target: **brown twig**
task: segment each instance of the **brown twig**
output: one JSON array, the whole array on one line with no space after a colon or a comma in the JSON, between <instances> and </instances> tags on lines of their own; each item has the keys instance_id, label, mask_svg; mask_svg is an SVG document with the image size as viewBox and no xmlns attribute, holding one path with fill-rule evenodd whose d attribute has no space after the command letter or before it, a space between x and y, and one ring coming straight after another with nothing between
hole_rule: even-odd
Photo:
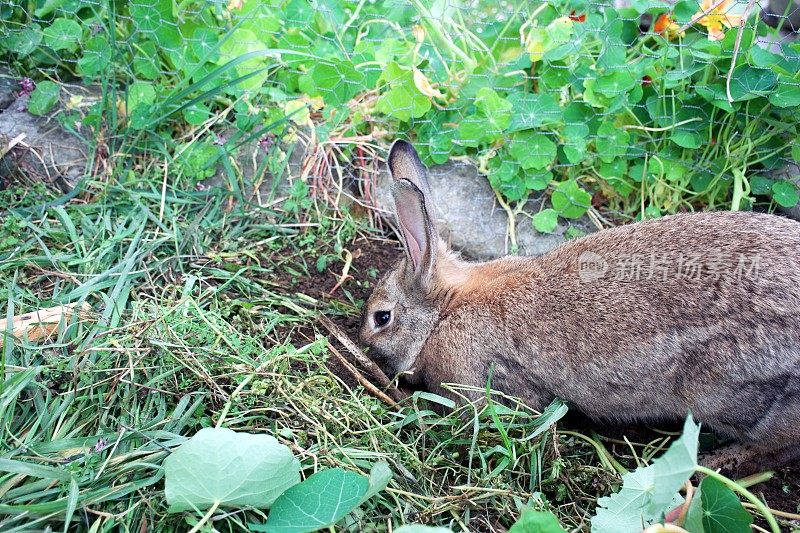
<instances>
[{"instance_id":1,"label":"brown twig","mask_svg":"<svg viewBox=\"0 0 800 533\"><path fill-rule=\"evenodd\" d=\"M388 395L396 402L404 399L407 396L394 386L391 381L379 367L374 362L367 358L354 342L335 324L328 318L321 314L319 317L321 323L342 345L370 374L374 376L381 388L385 389Z\"/></svg>"},{"instance_id":2,"label":"brown twig","mask_svg":"<svg viewBox=\"0 0 800 533\"><path fill-rule=\"evenodd\" d=\"M396 406L397 402L375 386L331 344L328 347L332 353L339 361L355 378L367 391L385 403L391 406Z\"/></svg>"},{"instance_id":3,"label":"brown twig","mask_svg":"<svg viewBox=\"0 0 800 533\"><path fill-rule=\"evenodd\" d=\"M755 3L755 0L749 0L739 24L737 33L730 67L726 79L726 94L729 103L733 103L733 99L731 94L730 87L732 76L736 66L736 62L739 54L743 32L746 22Z\"/></svg>"}]
</instances>

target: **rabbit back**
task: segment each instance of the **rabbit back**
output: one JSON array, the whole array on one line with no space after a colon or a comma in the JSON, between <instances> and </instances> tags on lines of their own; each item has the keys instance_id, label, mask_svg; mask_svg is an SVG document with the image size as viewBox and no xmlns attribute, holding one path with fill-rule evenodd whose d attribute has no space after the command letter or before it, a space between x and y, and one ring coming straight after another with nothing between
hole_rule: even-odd
<instances>
[{"instance_id":1,"label":"rabbit back","mask_svg":"<svg viewBox=\"0 0 800 533\"><path fill-rule=\"evenodd\" d=\"M484 386L491 368L493 387L529 401L537 409L555 397L565 398L591 417L621 421L651 421L684 417L688 408L714 429L742 440L800 435L796 422L800 412L800 223L765 214L724 212L678 215L603 231L568 243L542 257L532 259L510 258L462 267L459 282L449 287L446 279L439 279L449 297L417 363L429 389L440 390L442 381Z\"/></svg>"}]
</instances>

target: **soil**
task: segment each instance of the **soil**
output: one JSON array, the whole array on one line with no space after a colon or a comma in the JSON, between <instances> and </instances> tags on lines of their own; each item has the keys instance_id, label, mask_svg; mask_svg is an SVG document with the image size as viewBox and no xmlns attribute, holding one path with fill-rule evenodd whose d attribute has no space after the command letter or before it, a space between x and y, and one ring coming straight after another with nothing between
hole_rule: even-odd
<instances>
[{"instance_id":1,"label":"soil","mask_svg":"<svg viewBox=\"0 0 800 533\"><path fill-rule=\"evenodd\" d=\"M329 306L337 300L361 302L365 301L378 279L395 265L401 254L401 248L396 241L385 239L361 238L349 248L354 257L349 272L350 278L340 287L333 291L337 278L333 272L318 273L314 268L311 276L296 280L291 290L309 295ZM792 513L800 513L800 461L777 470L771 480L749 488L753 493L763 498L772 509ZM586 432L594 431L611 439L621 439L624 434L632 442L648 442L661 435L651 429L640 426L611 427L590 421L578 413L571 412L564 422L565 427ZM358 333L361 319L359 315L348 315L338 314L329 317L342 328L353 341L358 342ZM357 386L356 379L334 358L330 358L328 367L349 386ZM312 340L313 331L300 329L294 333ZM682 425L676 424L658 429L679 432ZM627 450L608 444L609 451L627 454ZM762 520L755 519L757 525L766 526ZM339 345L340 353L347 354ZM349 292L349 299L344 295Z\"/></svg>"}]
</instances>

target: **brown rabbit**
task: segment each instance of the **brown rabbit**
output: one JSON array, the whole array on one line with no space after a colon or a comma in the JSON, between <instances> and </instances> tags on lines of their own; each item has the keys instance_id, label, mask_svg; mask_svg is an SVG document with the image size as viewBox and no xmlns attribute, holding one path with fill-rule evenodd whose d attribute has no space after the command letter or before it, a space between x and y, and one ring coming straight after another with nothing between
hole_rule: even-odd
<instances>
[{"instance_id":1,"label":"brown rabbit","mask_svg":"<svg viewBox=\"0 0 800 533\"><path fill-rule=\"evenodd\" d=\"M365 305L361 336L375 361L392 375L403 373L409 384L448 396L441 383L456 383L485 388L491 367L493 388L523 399L537 411L559 396L592 418L618 422L654 422L685 417L689 410L708 427L741 443L705 460L708 466L744 473L800 458L800 223L767 214L724 212L675 215L606 230L566 243L547 255L535 258L507 257L483 263L464 262L439 238L432 215L434 208L424 167L409 142L396 141L387 160L394 181L392 189L405 257L380 281Z\"/></svg>"}]
</instances>

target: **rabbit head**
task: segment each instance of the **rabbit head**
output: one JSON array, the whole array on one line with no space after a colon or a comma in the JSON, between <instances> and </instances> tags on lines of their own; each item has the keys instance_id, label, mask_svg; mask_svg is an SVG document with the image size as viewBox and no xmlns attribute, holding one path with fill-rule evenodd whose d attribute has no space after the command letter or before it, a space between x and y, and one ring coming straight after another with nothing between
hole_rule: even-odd
<instances>
[{"instance_id":1,"label":"rabbit head","mask_svg":"<svg viewBox=\"0 0 800 533\"><path fill-rule=\"evenodd\" d=\"M370 355L390 376L409 371L413 366L427 338L438 320L439 307L434 296L441 287L441 272L443 265L452 269L459 263L438 235L433 216L433 205L425 168L411 144L398 139L391 147L387 161L393 182L391 187L399 236L404 248L405 254L392 271L388 272L378 283L364 306L360 335L362 341L370 347Z\"/></svg>"}]
</instances>

